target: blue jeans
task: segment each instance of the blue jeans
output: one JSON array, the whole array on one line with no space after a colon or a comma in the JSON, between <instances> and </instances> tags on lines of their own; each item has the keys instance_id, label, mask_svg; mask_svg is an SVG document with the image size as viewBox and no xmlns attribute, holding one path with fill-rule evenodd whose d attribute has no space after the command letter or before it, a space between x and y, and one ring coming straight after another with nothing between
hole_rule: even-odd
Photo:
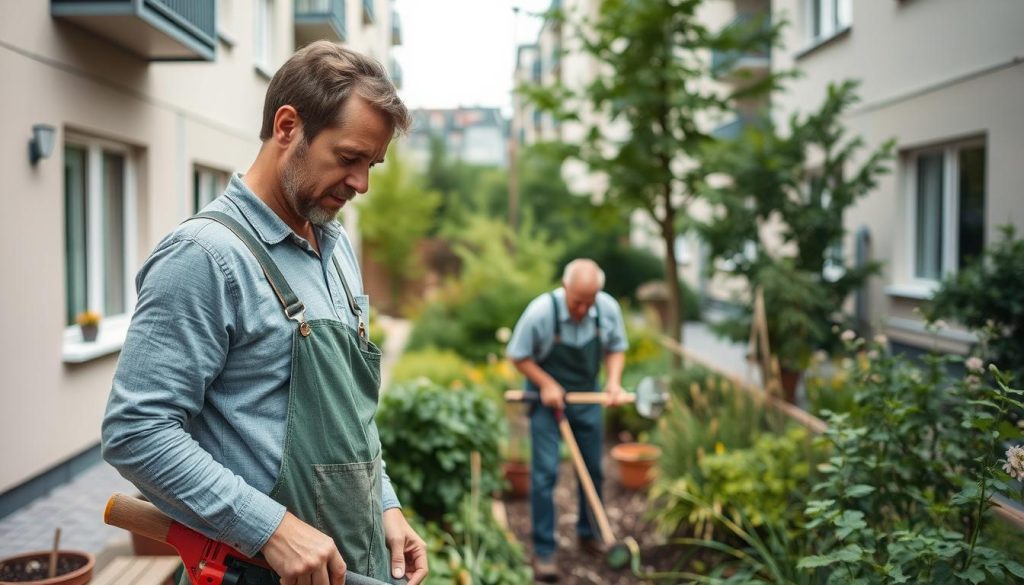
<instances>
[{"instance_id":1,"label":"blue jeans","mask_svg":"<svg viewBox=\"0 0 1024 585\"><path fill-rule=\"evenodd\" d=\"M548 558L554 553L555 547L554 531L555 527L555 515L553 492L558 476L560 435L558 424L551 409L537 403L530 415L531 443L531 477L530 496L533 546L535 557ZM566 409L566 415L596 489L600 497L603 478L601 462L603 433L603 413L600 405L569 405ZM578 481L579 518L577 524L577 535L582 538L594 538L596 528L592 523L592 515L582 488Z\"/></svg>"}]
</instances>

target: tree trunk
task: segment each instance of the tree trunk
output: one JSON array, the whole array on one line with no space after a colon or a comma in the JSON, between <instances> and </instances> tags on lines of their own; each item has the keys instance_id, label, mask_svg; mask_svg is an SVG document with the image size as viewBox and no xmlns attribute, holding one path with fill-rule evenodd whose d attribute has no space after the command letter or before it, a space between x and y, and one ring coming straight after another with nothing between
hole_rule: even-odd
<instances>
[{"instance_id":1,"label":"tree trunk","mask_svg":"<svg viewBox=\"0 0 1024 585\"><path fill-rule=\"evenodd\" d=\"M665 217L660 223L661 231L665 246L665 258L666 282L669 294L668 304L666 312L667 317L665 325L668 335L682 346L683 342L681 306L680 299L681 295L675 247L675 239L676 235L674 221L674 212L666 196L665 207ZM674 355L673 366L677 368L681 367L682 361L680 356Z\"/></svg>"}]
</instances>

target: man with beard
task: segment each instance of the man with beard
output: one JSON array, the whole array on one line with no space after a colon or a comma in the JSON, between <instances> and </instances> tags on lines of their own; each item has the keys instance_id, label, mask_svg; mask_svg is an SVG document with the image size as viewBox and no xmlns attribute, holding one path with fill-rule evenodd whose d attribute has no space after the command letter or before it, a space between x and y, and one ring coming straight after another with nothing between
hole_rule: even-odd
<instances>
[{"instance_id":1,"label":"man with beard","mask_svg":"<svg viewBox=\"0 0 1024 585\"><path fill-rule=\"evenodd\" d=\"M316 42L297 52L270 81L264 106L259 154L247 173L233 176L224 194L165 238L146 261L137 276L138 302L115 375L103 427L103 456L163 511L179 521L250 556L261 552L284 584L343 584L347 570L385 581L405 577L414 585L427 575L425 544L406 522L381 459L380 444L374 419L380 380L380 351L367 338L368 301L350 241L335 217L348 200L368 190L369 169L383 159L393 135L408 129L410 117L380 63L329 42ZM271 574L246 583L278 583Z\"/></svg>"}]
</instances>

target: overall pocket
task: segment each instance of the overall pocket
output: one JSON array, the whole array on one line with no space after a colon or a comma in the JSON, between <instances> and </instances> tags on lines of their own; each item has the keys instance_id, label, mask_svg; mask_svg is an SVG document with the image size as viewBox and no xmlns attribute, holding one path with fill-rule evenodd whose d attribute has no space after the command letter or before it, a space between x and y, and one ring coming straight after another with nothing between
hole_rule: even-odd
<instances>
[{"instance_id":1,"label":"overall pocket","mask_svg":"<svg viewBox=\"0 0 1024 585\"><path fill-rule=\"evenodd\" d=\"M342 464L313 464L316 514L316 528L333 538L349 569L362 575L374 576L380 572L382 559L386 576L389 562L383 538L379 457L369 462Z\"/></svg>"}]
</instances>

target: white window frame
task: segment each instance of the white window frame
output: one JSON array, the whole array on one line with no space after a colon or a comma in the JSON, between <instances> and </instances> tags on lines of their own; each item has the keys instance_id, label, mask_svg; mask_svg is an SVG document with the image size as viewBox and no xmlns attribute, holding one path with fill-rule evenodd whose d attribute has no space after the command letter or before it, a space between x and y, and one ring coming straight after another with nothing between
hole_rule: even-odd
<instances>
[{"instance_id":1,"label":"white window frame","mask_svg":"<svg viewBox=\"0 0 1024 585\"><path fill-rule=\"evenodd\" d=\"M844 32L852 26L852 0L805 0L806 20L806 34L812 45L820 44ZM818 9L821 13L821 29L817 34L814 30L814 14Z\"/></svg>"},{"instance_id":2,"label":"white window frame","mask_svg":"<svg viewBox=\"0 0 1024 585\"><path fill-rule=\"evenodd\" d=\"M211 201L223 193L231 177L231 173L211 166L196 163L193 166L193 189L191 205L193 213L197 213ZM194 189L194 182L196 173L200 175L200 183L205 184L211 181L214 185L211 199L204 201Z\"/></svg>"},{"instance_id":3,"label":"white window frame","mask_svg":"<svg viewBox=\"0 0 1024 585\"><path fill-rule=\"evenodd\" d=\"M941 279L958 271L959 245L959 208L960 204L959 181L959 152L964 149L983 147L986 151L986 161L988 146L984 138L977 138L926 148L916 149L905 157L904 171L906 179L905 201L907 214L904 233L908 234L905 259L907 268L905 283L889 287L889 292L894 295L925 299L930 297L938 287ZM918 276L916 263L917 241L917 204L918 160L924 155L943 154L942 231L943 248L940 279L932 279ZM986 200L989 191L986 187Z\"/></svg>"},{"instance_id":4,"label":"white window frame","mask_svg":"<svg viewBox=\"0 0 1024 585\"><path fill-rule=\"evenodd\" d=\"M268 77L272 76L273 70L271 63L273 52L273 28L274 0L253 0L253 59L257 72Z\"/></svg>"},{"instance_id":5,"label":"white window frame","mask_svg":"<svg viewBox=\"0 0 1024 585\"><path fill-rule=\"evenodd\" d=\"M137 173L135 157L130 146L108 140L69 132L65 136L64 146L74 146L86 150L86 220L88 228L87 245L87 269L86 274L88 309L102 314L99 339L95 342L83 343L79 327L75 323L65 327L63 338L63 357L65 362L75 363L87 361L119 350L123 342L128 323L137 301L136 293L131 276L136 265L136 251L138 247L138 201L136 189ZM125 312L117 315L102 315L105 284L102 219L103 213L103 154L106 150L124 157L123 195L124 233L124 292ZM66 272L63 279L65 287L69 285ZM63 273L67 266L62 266Z\"/></svg>"}]
</instances>

